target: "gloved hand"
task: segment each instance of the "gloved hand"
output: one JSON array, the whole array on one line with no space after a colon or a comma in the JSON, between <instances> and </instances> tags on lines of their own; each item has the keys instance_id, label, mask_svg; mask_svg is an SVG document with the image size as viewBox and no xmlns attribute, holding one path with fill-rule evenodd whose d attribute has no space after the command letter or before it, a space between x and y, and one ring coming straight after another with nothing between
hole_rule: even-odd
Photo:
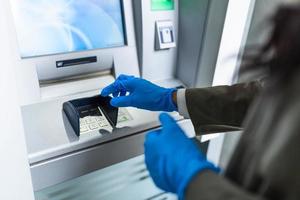
<instances>
[{"instance_id":1,"label":"gloved hand","mask_svg":"<svg viewBox=\"0 0 300 200\"><path fill-rule=\"evenodd\" d=\"M185 190L192 178L203 170L211 170L218 173L220 170L207 160L193 140L188 138L182 130L176 123L176 121L167 114L160 114L160 120L162 124L162 129L160 130L149 133L146 137L145 144L145 161L151 176L158 187L168 192L176 193L180 199L184 199Z\"/></svg>"},{"instance_id":2,"label":"gloved hand","mask_svg":"<svg viewBox=\"0 0 300 200\"><path fill-rule=\"evenodd\" d=\"M134 107L147 110L154 111L161 111L170 112L177 111L177 107L173 101L172 96L176 89L168 89L160 87L146 80L134 77L135 76L120 75L115 82L110 85L102 90L101 95L106 96L113 94L113 98L111 101L111 105L115 107ZM130 93L127 95L125 94Z\"/></svg>"}]
</instances>

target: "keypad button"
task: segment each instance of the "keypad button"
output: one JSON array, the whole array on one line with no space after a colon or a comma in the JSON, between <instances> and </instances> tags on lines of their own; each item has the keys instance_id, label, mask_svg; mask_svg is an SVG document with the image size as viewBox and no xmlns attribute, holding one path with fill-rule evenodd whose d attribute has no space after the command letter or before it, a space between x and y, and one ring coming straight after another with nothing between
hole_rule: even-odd
<instances>
[{"instance_id":1,"label":"keypad button","mask_svg":"<svg viewBox=\"0 0 300 200\"><path fill-rule=\"evenodd\" d=\"M89 127L91 130L99 129L100 128L98 124L99 123L92 123L94 124L90 124Z\"/></svg>"},{"instance_id":2,"label":"keypad button","mask_svg":"<svg viewBox=\"0 0 300 200\"><path fill-rule=\"evenodd\" d=\"M104 121L98 123L100 127L104 127L108 126L108 123Z\"/></svg>"},{"instance_id":3,"label":"keypad button","mask_svg":"<svg viewBox=\"0 0 300 200\"><path fill-rule=\"evenodd\" d=\"M84 119L80 119L80 125L85 125L86 123Z\"/></svg>"},{"instance_id":4,"label":"keypad button","mask_svg":"<svg viewBox=\"0 0 300 200\"><path fill-rule=\"evenodd\" d=\"M80 125L80 132L83 133L89 131L89 128L88 127L84 125Z\"/></svg>"},{"instance_id":5,"label":"keypad button","mask_svg":"<svg viewBox=\"0 0 300 200\"><path fill-rule=\"evenodd\" d=\"M91 124L96 122L96 119L95 119L91 117L87 117L89 118L85 119L85 121L87 124Z\"/></svg>"},{"instance_id":6,"label":"keypad button","mask_svg":"<svg viewBox=\"0 0 300 200\"><path fill-rule=\"evenodd\" d=\"M104 118L102 117L97 117L96 121L99 122L104 121Z\"/></svg>"}]
</instances>

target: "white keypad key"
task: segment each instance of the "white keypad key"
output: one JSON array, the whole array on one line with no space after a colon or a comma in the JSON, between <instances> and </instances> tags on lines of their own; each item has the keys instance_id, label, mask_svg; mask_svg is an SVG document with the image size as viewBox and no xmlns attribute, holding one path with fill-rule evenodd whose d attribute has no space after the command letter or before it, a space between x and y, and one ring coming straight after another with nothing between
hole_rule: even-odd
<instances>
[{"instance_id":1,"label":"white keypad key","mask_svg":"<svg viewBox=\"0 0 300 200\"><path fill-rule=\"evenodd\" d=\"M80 119L80 126L83 125L87 124L86 123L84 119Z\"/></svg>"},{"instance_id":2,"label":"white keypad key","mask_svg":"<svg viewBox=\"0 0 300 200\"><path fill-rule=\"evenodd\" d=\"M92 117L89 117L85 119L85 121L87 124L91 124L96 122L96 119Z\"/></svg>"},{"instance_id":3,"label":"white keypad key","mask_svg":"<svg viewBox=\"0 0 300 200\"><path fill-rule=\"evenodd\" d=\"M92 130L99 129L100 128L98 124L99 123L91 123L93 124L89 124L89 128Z\"/></svg>"},{"instance_id":4,"label":"white keypad key","mask_svg":"<svg viewBox=\"0 0 300 200\"><path fill-rule=\"evenodd\" d=\"M96 120L97 122L101 122L105 120L104 119L103 117L97 117Z\"/></svg>"},{"instance_id":5,"label":"white keypad key","mask_svg":"<svg viewBox=\"0 0 300 200\"><path fill-rule=\"evenodd\" d=\"M80 132L83 133L89 131L89 128L85 125L80 125Z\"/></svg>"},{"instance_id":6,"label":"white keypad key","mask_svg":"<svg viewBox=\"0 0 300 200\"><path fill-rule=\"evenodd\" d=\"M108 123L106 121L102 121L98 123L100 127L104 127L108 126Z\"/></svg>"}]
</instances>

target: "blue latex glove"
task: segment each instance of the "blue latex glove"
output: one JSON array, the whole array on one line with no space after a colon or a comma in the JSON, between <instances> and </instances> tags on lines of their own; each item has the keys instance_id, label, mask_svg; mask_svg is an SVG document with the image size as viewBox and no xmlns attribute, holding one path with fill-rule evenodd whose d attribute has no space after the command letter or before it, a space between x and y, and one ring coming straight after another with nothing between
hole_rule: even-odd
<instances>
[{"instance_id":1,"label":"blue latex glove","mask_svg":"<svg viewBox=\"0 0 300 200\"><path fill-rule=\"evenodd\" d=\"M135 76L120 75L115 82L103 89L101 93L102 96L107 96L113 93L113 98L111 101L111 105L115 107L134 107L147 110L154 111L161 111L170 112L177 111L177 107L174 103L172 99L172 95L177 89L169 89L160 87L146 80L134 77Z\"/></svg>"},{"instance_id":2,"label":"blue latex glove","mask_svg":"<svg viewBox=\"0 0 300 200\"><path fill-rule=\"evenodd\" d=\"M176 193L179 197L179 199L184 199L185 190L192 178L203 170L211 170L217 173L221 170L205 159L206 158L200 150L194 140L187 137L181 128L177 125L176 121L167 114L160 114L160 120L162 124L162 129L157 131L153 131L146 136L145 147L145 161L151 176L158 187L168 192Z\"/></svg>"}]
</instances>

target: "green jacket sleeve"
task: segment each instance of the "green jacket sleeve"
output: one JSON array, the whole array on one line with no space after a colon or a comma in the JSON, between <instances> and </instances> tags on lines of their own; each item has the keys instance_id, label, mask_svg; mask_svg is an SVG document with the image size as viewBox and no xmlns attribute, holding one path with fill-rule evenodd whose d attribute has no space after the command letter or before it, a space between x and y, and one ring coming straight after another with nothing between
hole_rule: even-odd
<instances>
[{"instance_id":1,"label":"green jacket sleeve","mask_svg":"<svg viewBox=\"0 0 300 200\"><path fill-rule=\"evenodd\" d=\"M262 80L253 82L238 84L231 86L220 86L208 88L192 89L186 89L186 101L189 114L193 124L195 128L196 134L200 135L204 134L222 132L231 131L241 129L242 123L247 113L249 107L253 100L259 92L263 86Z\"/></svg>"},{"instance_id":2,"label":"green jacket sleeve","mask_svg":"<svg viewBox=\"0 0 300 200\"><path fill-rule=\"evenodd\" d=\"M227 199L234 200L264 200L264 199L248 192L239 187L220 175L215 174L214 172L209 171L205 171L198 174L192 181L189 185L186 190L185 196L185 200L223 200Z\"/></svg>"}]
</instances>

